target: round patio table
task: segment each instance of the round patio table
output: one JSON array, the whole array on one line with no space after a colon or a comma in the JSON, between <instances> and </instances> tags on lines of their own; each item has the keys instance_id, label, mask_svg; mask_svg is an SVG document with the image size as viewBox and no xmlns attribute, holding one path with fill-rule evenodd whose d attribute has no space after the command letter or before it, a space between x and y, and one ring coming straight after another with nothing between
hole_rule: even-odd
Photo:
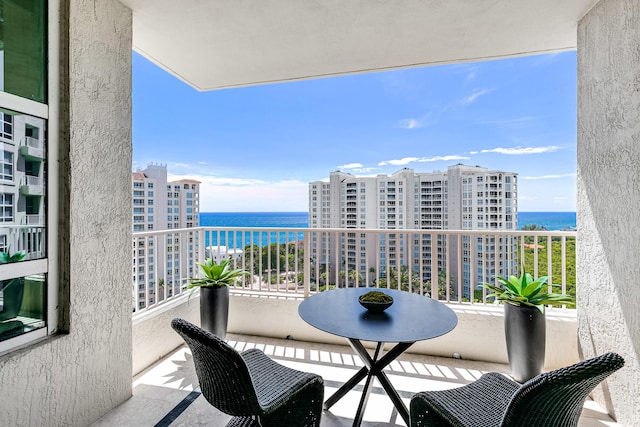
<instances>
[{"instance_id":1,"label":"round patio table","mask_svg":"<svg viewBox=\"0 0 640 427\"><path fill-rule=\"evenodd\" d=\"M373 288L345 288L318 293L304 300L299 306L298 312L301 318L311 326L334 335L345 337L353 349L362 359L364 366L325 402L324 408L329 409L350 390L366 377L365 384L354 421L353 426L360 426L373 382L373 377L377 378L405 422L410 425L408 410L385 374L383 369L416 342L441 336L451 331L457 324L457 317L451 309L440 302L425 296L396 290ZM383 312L374 312L366 310L358 301L359 295L376 289L393 297L393 304ZM368 341L377 343L372 357L361 342ZM382 351L385 343L398 343L383 355Z\"/></svg>"}]
</instances>

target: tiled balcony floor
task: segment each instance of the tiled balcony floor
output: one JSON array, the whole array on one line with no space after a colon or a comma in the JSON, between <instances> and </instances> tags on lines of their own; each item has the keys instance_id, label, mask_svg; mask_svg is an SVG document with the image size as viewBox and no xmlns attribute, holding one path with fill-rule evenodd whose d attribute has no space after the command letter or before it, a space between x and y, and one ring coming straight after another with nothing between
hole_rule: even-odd
<instances>
[{"instance_id":1,"label":"tiled balcony floor","mask_svg":"<svg viewBox=\"0 0 640 427\"><path fill-rule=\"evenodd\" d=\"M214 408L200 395L197 379L189 350L184 346L135 378L133 385L133 397L94 423L93 427L164 426L224 426L229 418ZM325 400L363 365L348 346L329 345L249 336L229 335L227 340L239 350L256 347L262 350L280 363L296 369L320 374L325 379ZM387 374L408 407L411 395L417 391L453 388L472 381L485 372L492 371L508 373L508 365L405 354L387 368ZM383 389L376 383L369 400L362 425L366 427L382 427L405 426ZM351 427L359 399L359 391L351 391L328 411L323 412L321 427ZM617 425L593 402L587 401L579 427L600 427Z\"/></svg>"}]
</instances>

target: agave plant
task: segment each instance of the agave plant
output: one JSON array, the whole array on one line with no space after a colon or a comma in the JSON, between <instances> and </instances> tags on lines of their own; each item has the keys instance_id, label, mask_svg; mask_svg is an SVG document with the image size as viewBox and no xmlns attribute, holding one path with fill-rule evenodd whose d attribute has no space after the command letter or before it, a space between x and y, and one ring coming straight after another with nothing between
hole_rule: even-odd
<instances>
[{"instance_id":1,"label":"agave plant","mask_svg":"<svg viewBox=\"0 0 640 427\"><path fill-rule=\"evenodd\" d=\"M534 280L530 273L524 273L519 277L511 275L508 279L499 276L495 277L501 286L497 286L493 284L486 283L481 286L489 290L493 293L488 294L486 298L493 297L499 302L501 301L515 305L521 305L532 306L540 308L546 305L560 305L565 304L571 306L575 305L575 298L571 295L548 292L548 276L539 277Z\"/></svg>"},{"instance_id":2,"label":"agave plant","mask_svg":"<svg viewBox=\"0 0 640 427\"><path fill-rule=\"evenodd\" d=\"M231 285L242 276L249 274L248 271L241 269L231 269L230 264L229 266L230 259L226 258L217 263L213 259L209 258L203 264L199 264L201 277L188 279L189 281L186 287L188 289L199 287L203 287L218 288Z\"/></svg>"},{"instance_id":3,"label":"agave plant","mask_svg":"<svg viewBox=\"0 0 640 427\"><path fill-rule=\"evenodd\" d=\"M0 264L12 263L21 261L26 257L26 253L22 251L18 251L10 255L9 252L0 252Z\"/></svg>"}]
</instances>

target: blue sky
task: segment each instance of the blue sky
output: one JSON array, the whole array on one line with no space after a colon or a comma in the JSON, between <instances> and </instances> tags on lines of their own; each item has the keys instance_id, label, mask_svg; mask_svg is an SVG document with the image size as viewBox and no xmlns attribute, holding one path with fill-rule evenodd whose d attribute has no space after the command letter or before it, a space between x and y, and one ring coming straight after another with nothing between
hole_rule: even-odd
<instances>
[{"instance_id":1,"label":"blue sky","mask_svg":"<svg viewBox=\"0 0 640 427\"><path fill-rule=\"evenodd\" d=\"M201 181L201 212L279 212L308 210L308 182L327 178L331 171L340 170L358 175L389 174L406 167L422 172L442 171L451 165L460 163L519 173L519 211L575 211L576 187L576 52L554 54L481 62L427 67L206 92L198 92L135 53L133 59L133 153L134 169L150 162L167 163L170 179L193 178Z\"/></svg>"}]
</instances>

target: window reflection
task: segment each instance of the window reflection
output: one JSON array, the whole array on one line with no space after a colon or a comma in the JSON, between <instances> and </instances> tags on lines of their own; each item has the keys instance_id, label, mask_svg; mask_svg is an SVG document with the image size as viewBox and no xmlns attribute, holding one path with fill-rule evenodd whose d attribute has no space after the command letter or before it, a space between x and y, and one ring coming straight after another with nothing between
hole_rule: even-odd
<instances>
[{"instance_id":1,"label":"window reflection","mask_svg":"<svg viewBox=\"0 0 640 427\"><path fill-rule=\"evenodd\" d=\"M45 40L46 0L0 0L0 90L25 98L40 102L46 102L46 69Z\"/></svg>"},{"instance_id":2,"label":"window reflection","mask_svg":"<svg viewBox=\"0 0 640 427\"><path fill-rule=\"evenodd\" d=\"M45 274L35 274L26 276L0 281L0 342L5 340L40 328L45 326Z\"/></svg>"}]
</instances>

